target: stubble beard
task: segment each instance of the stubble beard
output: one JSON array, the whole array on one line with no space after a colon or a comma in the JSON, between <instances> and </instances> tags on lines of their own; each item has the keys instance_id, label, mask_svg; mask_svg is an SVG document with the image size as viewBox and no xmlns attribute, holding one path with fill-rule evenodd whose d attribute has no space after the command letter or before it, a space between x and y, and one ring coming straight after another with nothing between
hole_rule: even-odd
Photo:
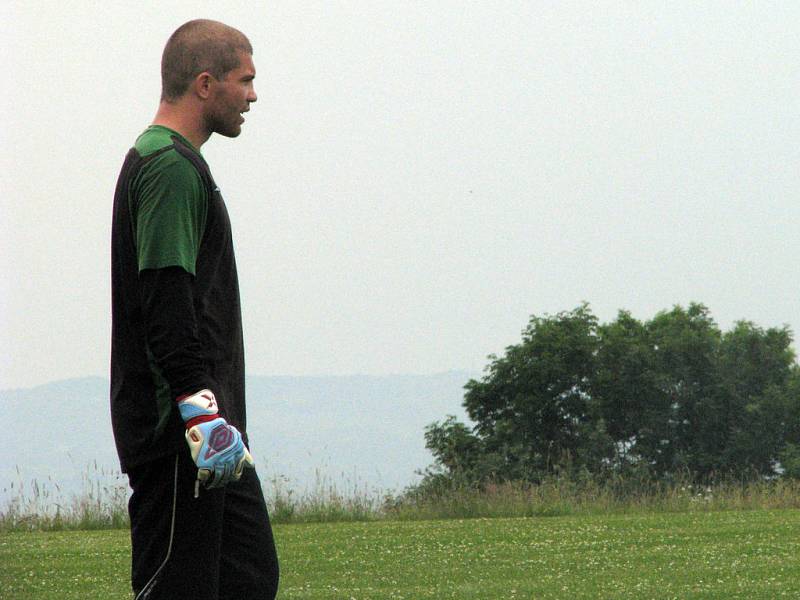
<instances>
[{"instance_id":1,"label":"stubble beard","mask_svg":"<svg viewBox=\"0 0 800 600\"><path fill-rule=\"evenodd\" d=\"M215 113L206 115L205 120L205 129L209 136L213 133L217 133L225 137L234 138L239 136L241 132L241 125L237 120L241 117L237 111L229 120L220 115Z\"/></svg>"}]
</instances>

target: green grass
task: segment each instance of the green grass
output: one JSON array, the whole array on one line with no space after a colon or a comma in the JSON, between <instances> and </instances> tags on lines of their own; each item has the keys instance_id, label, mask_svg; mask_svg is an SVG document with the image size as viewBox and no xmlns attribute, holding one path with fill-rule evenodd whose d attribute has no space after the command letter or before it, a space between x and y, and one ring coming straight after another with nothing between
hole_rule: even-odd
<instances>
[{"instance_id":1,"label":"green grass","mask_svg":"<svg viewBox=\"0 0 800 600\"><path fill-rule=\"evenodd\" d=\"M599 482L591 478L550 478L535 484L524 482L487 483L479 486L449 482L424 489L412 488L399 495L365 487L355 482L334 483L318 474L315 486L297 494L283 477L277 476L265 481L264 492L273 523L284 524L388 520L419 520L570 516L598 514L800 509L800 479L785 479L745 481L725 480L704 486L678 481L667 483L617 477ZM54 482L19 481L3 491L13 494L0 508L0 531L50 531L104 529L126 529L129 525L127 510L127 479L119 473L102 473L96 467L85 472L82 494L66 497Z\"/></svg>"},{"instance_id":2,"label":"green grass","mask_svg":"<svg viewBox=\"0 0 800 600\"><path fill-rule=\"evenodd\" d=\"M384 515L397 520L464 518L543 517L578 515L671 512L698 512L744 510L800 509L800 481L793 479L762 480L745 482L723 481L712 486L678 482L666 483L615 478L601 483L591 479L581 480L552 478L536 484L521 482L489 483L479 487L467 485L445 485L440 488L431 488L420 494L410 493L398 498L387 500L383 508Z\"/></svg>"},{"instance_id":3,"label":"green grass","mask_svg":"<svg viewBox=\"0 0 800 600\"><path fill-rule=\"evenodd\" d=\"M529 598L755 599L800 598L800 510L735 511L577 515L563 517L424 521L387 521L278 525L274 528L282 566L281 599L409 599L442 598L484 599ZM18 600L73 599L100 600L128 599L129 542L126 530L104 531L0 532L0 596Z\"/></svg>"}]
</instances>

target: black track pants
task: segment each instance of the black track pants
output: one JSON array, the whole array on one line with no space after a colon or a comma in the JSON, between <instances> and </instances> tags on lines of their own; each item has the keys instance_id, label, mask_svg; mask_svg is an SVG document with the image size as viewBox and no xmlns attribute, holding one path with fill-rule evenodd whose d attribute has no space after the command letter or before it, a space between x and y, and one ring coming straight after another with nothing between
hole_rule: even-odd
<instances>
[{"instance_id":1,"label":"black track pants","mask_svg":"<svg viewBox=\"0 0 800 600\"><path fill-rule=\"evenodd\" d=\"M133 493L129 503L132 545L132 586L137 600L273 600L276 594L278 583L278 562L270 523L259 479L253 469L246 469L240 481L231 483L221 489L208 490L200 488L199 498L193 498L197 470L187 450L178 455L156 460L131 470L128 474Z\"/></svg>"}]
</instances>

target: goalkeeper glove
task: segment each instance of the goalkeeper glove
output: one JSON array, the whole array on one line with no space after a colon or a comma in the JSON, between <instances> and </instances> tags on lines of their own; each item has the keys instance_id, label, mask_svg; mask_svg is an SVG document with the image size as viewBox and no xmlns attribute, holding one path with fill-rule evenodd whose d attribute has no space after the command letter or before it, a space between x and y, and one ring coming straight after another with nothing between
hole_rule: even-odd
<instances>
[{"instance_id":1,"label":"goalkeeper glove","mask_svg":"<svg viewBox=\"0 0 800 600\"><path fill-rule=\"evenodd\" d=\"M208 488L222 487L231 481L240 479L245 466L254 468L254 462L242 439L241 433L218 415L218 407L213 393L206 389L190 396L178 398L178 408L186 426L185 436L193 459L198 468L196 491L201 481Z\"/></svg>"}]
</instances>

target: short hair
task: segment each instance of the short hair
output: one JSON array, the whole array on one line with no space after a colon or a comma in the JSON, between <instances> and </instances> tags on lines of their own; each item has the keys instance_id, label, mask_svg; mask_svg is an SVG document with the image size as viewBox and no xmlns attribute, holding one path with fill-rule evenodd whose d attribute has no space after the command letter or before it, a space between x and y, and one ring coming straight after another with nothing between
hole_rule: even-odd
<instances>
[{"instance_id":1,"label":"short hair","mask_svg":"<svg viewBox=\"0 0 800 600\"><path fill-rule=\"evenodd\" d=\"M198 19L187 22L176 30L170 37L163 51L161 64L162 86L161 101L174 101L184 95L193 79L201 73L207 71L217 79L223 79L227 73L239 66L239 52L253 53L252 47L246 36L236 29L220 22L204 19Z\"/></svg>"}]
</instances>

